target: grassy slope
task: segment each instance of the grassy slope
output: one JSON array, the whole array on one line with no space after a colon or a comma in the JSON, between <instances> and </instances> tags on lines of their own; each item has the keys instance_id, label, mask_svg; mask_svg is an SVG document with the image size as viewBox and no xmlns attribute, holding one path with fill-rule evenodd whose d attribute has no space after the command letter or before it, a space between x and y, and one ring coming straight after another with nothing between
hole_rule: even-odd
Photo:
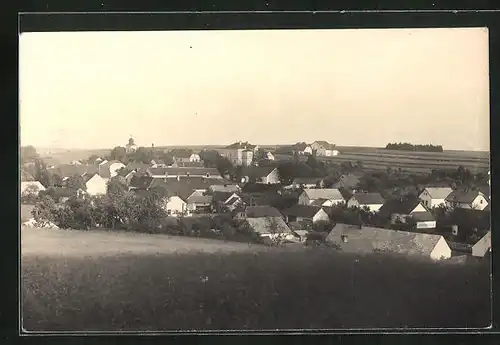
<instances>
[{"instance_id":1,"label":"grassy slope","mask_svg":"<svg viewBox=\"0 0 500 345\"><path fill-rule=\"evenodd\" d=\"M247 244L231 244L223 248L218 241L208 241L195 245L196 239L170 239L160 236L53 231L24 228L22 250L23 327L28 330L143 330L321 328L420 327L460 327L486 326L489 322L489 269L484 261L463 266L436 264L380 255L359 257L331 250L299 251L264 249L260 247L248 248ZM66 248L62 255L47 255L50 251L42 251L47 248ZM188 248L200 251L200 247L209 248L210 252L186 253L175 249ZM224 250L213 254L213 248ZM86 246L81 253L77 248Z\"/></svg>"}]
</instances>

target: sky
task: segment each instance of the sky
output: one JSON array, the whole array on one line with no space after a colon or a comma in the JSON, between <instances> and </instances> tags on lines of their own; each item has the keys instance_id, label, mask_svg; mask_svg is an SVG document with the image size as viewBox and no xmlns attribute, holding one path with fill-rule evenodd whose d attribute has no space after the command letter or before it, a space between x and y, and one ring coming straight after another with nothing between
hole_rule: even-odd
<instances>
[{"instance_id":1,"label":"sky","mask_svg":"<svg viewBox=\"0 0 500 345\"><path fill-rule=\"evenodd\" d=\"M98 149L125 145L131 134L139 146L198 145L228 145L236 141L248 141L254 144L268 145L325 140L340 146L384 146L389 142L442 145L444 149L489 150L489 83L488 32L486 28L438 29L266 30L22 33L19 40L20 145L32 145L36 147Z\"/></svg>"}]
</instances>

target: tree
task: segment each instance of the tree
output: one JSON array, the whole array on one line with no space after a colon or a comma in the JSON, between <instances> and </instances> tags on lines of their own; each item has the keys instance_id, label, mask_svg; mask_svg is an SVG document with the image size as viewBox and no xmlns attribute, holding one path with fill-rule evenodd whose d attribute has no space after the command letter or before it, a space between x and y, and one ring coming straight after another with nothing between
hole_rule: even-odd
<instances>
[{"instance_id":1,"label":"tree","mask_svg":"<svg viewBox=\"0 0 500 345\"><path fill-rule=\"evenodd\" d=\"M114 177L109 180L107 186L107 194L119 195L123 195L127 189L126 185L123 183L118 179Z\"/></svg>"},{"instance_id":2,"label":"tree","mask_svg":"<svg viewBox=\"0 0 500 345\"><path fill-rule=\"evenodd\" d=\"M24 163L31 162L38 158L39 156L34 146L28 145L29 146L21 147L20 158L21 163Z\"/></svg>"},{"instance_id":3,"label":"tree","mask_svg":"<svg viewBox=\"0 0 500 345\"><path fill-rule=\"evenodd\" d=\"M126 153L126 149L123 147L117 146L112 149L110 154L109 156L109 160L115 160L122 161L126 159L127 155Z\"/></svg>"},{"instance_id":4,"label":"tree","mask_svg":"<svg viewBox=\"0 0 500 345\"><path fill-rule=\"evenodd\" d=\"M86 190L86 185L84 179L81 175L76 175L78 174L71 176L70 176L67 181L67 188L75 190L81 189Z\"/></svg>"},{"instance_id":5,"label":"tree","mask_svg":"<svg viewBox=\"0 0 500 345\"><path fill-rule=\"evenodd\" d=\"M35 185L29 185L23 192L21 195L21 203L28 204L35 204L38 199L39 187Z\"/></svg>"},{"instance_id":6,"label":"tree","mask_svg":"<svg viewBox=\"0 0 500 345\"><path fill-rule=\"evenodd\" d=\"M90 164L94 164L98 158L101 158L98 155L94 154L92 154L87 160L88 163Z\"/></svg>"},{"instance_id":7,"label":"tree","mask_svg":"<svg viewBox=\"0 0 500 345\"><path fill-rule=\"evenodd\" d=\"M56 206L55 202L51 197L47 196L42 196L39 202L36 203L32 211L32 214L36 222L42 226L42 227L50 223L54 223L56 219Z\"/></svg>"}]
</instances>

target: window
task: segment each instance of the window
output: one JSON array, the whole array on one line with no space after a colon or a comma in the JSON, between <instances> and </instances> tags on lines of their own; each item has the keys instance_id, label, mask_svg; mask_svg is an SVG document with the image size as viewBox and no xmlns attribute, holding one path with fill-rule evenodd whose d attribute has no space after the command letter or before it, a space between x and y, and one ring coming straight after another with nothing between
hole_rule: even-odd
<instances>
[{"instance_id":1,"label":"window","mask_svg":"<svg viewBox=\"0 0 500 345\"><path fill-rule=\"evenodd\" d=\"M344 243L348 243L348 239L347 235L341 235L342 242Z\"/></svg>"},{"instance_id":2,"label":"window","mask_svg":"<svg viewBox=\"0 0 500 345\"><path fill-rule=\"evenodd\" d=\"M206 176L207 178L211 176L210 175L209 173L206 173Z\"/></svg>"},{"instance_id":3,"label":"window","mask_svg":"<svg viewBox=\"0 0 500 345\"><path fill-rule=\"evenodd\" d=\"M480 204L483 204L483 200L481 198L480 200Z\"/></svg>"}]
</instances>

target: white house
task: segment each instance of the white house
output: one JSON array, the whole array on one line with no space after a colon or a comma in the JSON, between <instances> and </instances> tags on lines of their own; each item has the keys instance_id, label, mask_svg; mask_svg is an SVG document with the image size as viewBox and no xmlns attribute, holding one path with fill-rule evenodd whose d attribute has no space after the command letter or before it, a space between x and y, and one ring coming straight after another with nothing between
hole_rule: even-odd
<instances>
[{"instance_id":1,"label":"white house","mask_svg":"<svg viewBox=\"0 0 500 345\"><path fill-rule=\"evenodd\" d=\"M481 239L472 246L472 256L477 257L484 257L491 249L491 231L488 231Z\"/></svg>"},{"instance_id":2,"label":"white house","mask_svg":"<svg viewBox=\"0 0 500 345\"><path fill-rule=\"evenodd\" d=\"M297 204L283 211L283 213L286 217L288 222L297 222L306 221L314 224L322 221L327 222L329 221L329 216L322 207L305 205L299 205Z\"/></svg>"},{"instance_id":3,"label":"white house","mask_svg":"<svg viewBox=\"0 0 500 345\"><path fill-rule=\"evenodd\" d=\"M273 153L268 151L268 152L265 153L265 157L267 160L274 161L275 159L275 155L274 157Z\"/></svg>"},{"instance_id":4,"label":"white house","mask_svg":"<svg viewBox=\"0 0 500 345\"><path fill-rule=\"evenodd\" d=\"M444 237L440 235L419 233L415 232L399 231L388 229L337 223L326 238L326 241L339 247L345 252L371 253L375 252L390 253L406 255L427 257L433 260L438 260L449 259L451 256L451 249Z\"/></svg>"},{"instance_id":5,"label":"white house","mask_svg":"<svg viewBox=\"0 0 500 345\"><path fill-rule=\"evenodd\" d=\"M426 207L422 205L420 199L416 198L410 198L406 199L398 199L388 200L379 210L380 214L384 216L389 216L391 224L395 225L399 223L406 224L413 220L417 229L431 229L436 227L436 220Z\"/></svg>"},{"instance_id":6,"label":"white house","mask_svg":"<svg viewBox=\"0 0 500 345\"><path fill-rule=\"evenodd\" d=\"M455 190L451 193L445 198L445 202L446 206L454 208L460 208L471 209L482 210L488 206L488 202L487 198L483 193L478 190L470 189L463 189L459 190Z\"/></svg>"},{"instance_id":7,"label":"white house","mask_svg":"<svg viewBox=\"0 0 500 345\"><path fill-rule=\"evenodd\" d=\"M257 218L247 218L246 221L252 230L259 234L262 238L273 239L280 238L288 240L293 240L295 237L290 229L281 217L259 217Z\"/></svg>"},{"instance_id":8,"label":"white house","mask_svg":"<svg viewBox=\"0 0 500 345\"><path fill-rule=\"evenodd\" d=\"M27 193L33 193L37 195L41 191L43 191L47 189L38 181L29 181L27 182L21 182L20 189L20 194L23 195Z\"/></svg>"},{"instance_id":9,"label":"white house","mask_svg":"<svg viewBox=\"0 0 500 345\"><path fill-rule=\"evenodd\" d=\"M307 155L311 155L313 154L313 150L311 146L309 145L308 144L302 152L302 154Z\"/></svg>"},{"instance_id":10,"label":"white house","mask_svg":"<svg viewBox=\"0 0 500 345\"><path fill-rule=\"evenodd\" d=\"M378 193L355 193L347 202L347 206L349 207L368 208L372 212L377 212L383 205L385 201L382 196Z\"/></svg>"},{"instance_id":11,"label":"white house","mask_svg":"<svg viewBox=\"0 0 500 345\"><path fill-rule=\"evenodd\" d=\"M109 161L105 160L106 161L101 162L98 167L98 172L100 176L106 178L110 178L115 177L118 173L118 171L126 166L122 163L116 160Z\"/></svg>"},{"instance_id":12,"label":"white house","mask_svg":"<svg viewBox=\"0 0 500 345\"><path fill-rule=\"evenodd\" d=\"M323 205L326 206L331 206L345 202L344 198L338 189L305 189L299 197L298 204L303 205L312 205L316 199L322 199L330 201L330 205Z\"/></svg>"},{"instance_id":13,"label":"white house","mask_svg":"<svg viewBox=\"0 0 500 345\"><path fill-rule=\"evenodd\" d=\"M199 210L197 211L203 210L209 212L212 204L212 196L210 195L206 195L206 191L202 190L196 190L186 199L188 209L194 211Z\"/></svg>"},{"instance_id":14,"label":"white house","mask_svg":"<svg viewBox=\"0 0 500 345\"><path fill-rule=\"evenodd\" d=\"M336 146L325 141L316 141L311 144L312 151L315 152L317 156L333 156L339 153L338 152L338 151L334 149L335 147Z\"/></svg>"},{"instance_id":15,"label":"white house","mask_svg":"<svg viewBox=\"0 0 500 345\"><path fill-rule=\"evenodd\" d=\"M446 205L445 199L453 192L452 188L448 187L427 187L420 193L419 198L422 202L423 205L430 209L437 207Z\"/></svg>"},{"instance_id":16,"label":"white house","mask_svg":"<svg viewBox=\"0 0 500 345\"><path fill-rule=\"evenodd\" d=\"M189 160L191 162L200 162L201 160L201 158L199 154L195 153L194 153L190 155Z\"/></svg>"},{"instance_id":17,"label":"white house","mask_svg":"<svg viewBox=\"0 0 500 345\"><path fill-rule=\"evenodd\" d=\"M255 152L258 148L257 146L249 144L248 142L240 142L234 143L224 148L217 150L222 156L226 158L235 165L244 166L249 166L252 164Z\"/></svg>"},{"instance_id":18,"label":"white house","mask_svg":"<svg viewBox=\"0 0 500 345\"><path fill-rule=\"evenodd\" d=\"M253 179L258 184L276 184L280 183L280 180L278 170L276 167L248 167L242 170L242 182L246 183Z\"/></svg>"},{"instance_id":19,"label":"white house","mask_svg":"<svg viewBox=\"0 0 500 345\"><path fill-rule=\"evenodd\" d=\"M191 213L186 202L178 196L172 196L170 197L165 199L164 203L162 204L163 208L167 213L170 216L178 217L179 216L189 216L192 214Z\"/></svg>"},{"instance_id":20,"label":"white house","mask_svg":"<svg viewBox=\"0 0 500 345\"><path fill-rule=\"evenodd\" d=\"M94 196L98 195L102 195L106 194L107 190L107 186L109 179L101 177L99 174L95 174L87 180L85 184L86 186L86 190L87 194Z\"/></svg>"}]
</instances>

